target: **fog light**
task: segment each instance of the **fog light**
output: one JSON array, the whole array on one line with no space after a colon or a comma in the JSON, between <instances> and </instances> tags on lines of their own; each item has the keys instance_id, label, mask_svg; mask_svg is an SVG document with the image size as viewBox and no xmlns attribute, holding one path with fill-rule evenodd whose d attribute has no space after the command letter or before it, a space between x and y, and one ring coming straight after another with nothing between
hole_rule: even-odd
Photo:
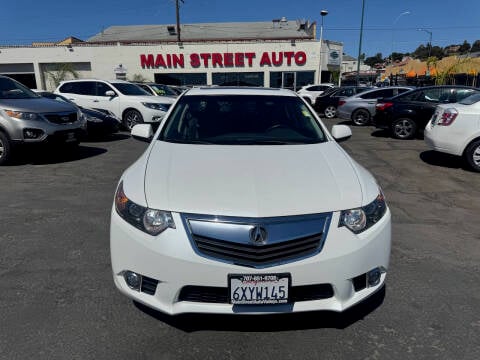
<instances>
[{"instance_id":1,"label":"fog light","mask_svg":"<svg viewBox=\"0 0 480 360\"><path fill-rule=\"evenodd\" d=\"M371 270L367 273L367 282L369 287L372 287L378 285L380 281L381 277L381 273L382 273L381 269L377 267Z\"/></svg>"},{"instance_id":2,"label":"fog light","mask_svg":"<svg viewBox=\"0 0 480 360\"><path fill-rule=\"evenodd\" d=\"M24 138L27 139L37 139L41 137L44 133L43 130L37 129L24 129L23 132Z\"/></svg>"},{"instance_id":3,"label":"fog light","mask_svg":"<svg viewBox=\"0 0 480 360\"><path fill-rule=\"evenodd\" d=\"M124 274L124 278L127 284L131 289L135 290L140 291L141 284L142 280L142 276L131 271L125 271Z\"/></svg>"}]
</instances>

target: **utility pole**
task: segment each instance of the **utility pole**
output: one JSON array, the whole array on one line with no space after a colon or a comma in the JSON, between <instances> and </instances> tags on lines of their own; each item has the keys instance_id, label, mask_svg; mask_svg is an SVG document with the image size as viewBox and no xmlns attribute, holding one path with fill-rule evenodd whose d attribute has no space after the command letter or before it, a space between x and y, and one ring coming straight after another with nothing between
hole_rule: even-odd
<instances>
[{"instance_id":1,"label":"utility pole","mask_svg":"<svg viewBox=\"0 0 480 360\"><path fill-rule=\"evenodd\" d=\"M181 1L183 4L185 0L176 0L176 19L177 37L177 42L180 43L181 41L181 36L180 31L181 33L180 26L180 20L179 5L179 1Z\"/></svg>"},{"instance_id":2,"label":"utility pole","mask_svg":"<svg viewBox=\"0 0 480 360\"><path fill-rule=\"evenodd\" d=\"M357 60L357 66L356 83L357 87L359 85L360 67L360 63L362 44L363 30L364 18L365 0L362 0L362 7L361 22L360 31L359 48Z\"/></svg>"}]
</instances>

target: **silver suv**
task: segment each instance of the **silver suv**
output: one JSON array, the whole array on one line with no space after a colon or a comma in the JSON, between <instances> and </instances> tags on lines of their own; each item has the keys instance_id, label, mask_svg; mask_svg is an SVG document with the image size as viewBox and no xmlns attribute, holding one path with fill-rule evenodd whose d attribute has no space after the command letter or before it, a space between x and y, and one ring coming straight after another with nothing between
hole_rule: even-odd
<instances>
[{"instance_id":1,"label":"silver suv","mask_svg":"<svg viewBox=\"0 0 480 360\"><path fill-rule=\"evenodd\" d=\"M78 145L80 138L85 134L86 122L80 112L75 106L42 97L18 82L8 77L0 76L0 166L5 164L11 159L13 147L17 144L60 143L74 145Z\"/></svg>"}]
</instances>

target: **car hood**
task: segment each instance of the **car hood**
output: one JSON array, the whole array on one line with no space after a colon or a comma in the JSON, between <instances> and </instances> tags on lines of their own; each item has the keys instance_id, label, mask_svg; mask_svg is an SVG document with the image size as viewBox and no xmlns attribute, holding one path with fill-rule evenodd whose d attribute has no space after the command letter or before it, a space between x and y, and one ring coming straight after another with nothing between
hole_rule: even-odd
<instances>
[{"instance_id":1,"label":"car hood","mask_svg":"<svg viewBox=\"0 0 480 360\"><path fill-rule=\"evenodd\" d=\"M124 188L126 195L139 204L157 209L191 213L246 217L268 217L320 213L358 207L365 204L363 197L369 197L370 202L378 193L378 188L372 176L348 157L338 144L332 141L310 145L249 146L186 145L156 141L146 153L124 174ZM140 192L144 187L144 199Z\"/></svg>"},{"instance_id":2,"label":"car hood","mask_svg":"<svg viewBox=\"0 0 480 360\"><path fill-rule=\"evenodd\" d=\"M0 99L0 109L7 109L11 110L28 112L37 113L44 113L67 112L77 111L77 107L74 105L68 103L42 97L37 98L21 99Z\"/></svg>"}]
</instances>

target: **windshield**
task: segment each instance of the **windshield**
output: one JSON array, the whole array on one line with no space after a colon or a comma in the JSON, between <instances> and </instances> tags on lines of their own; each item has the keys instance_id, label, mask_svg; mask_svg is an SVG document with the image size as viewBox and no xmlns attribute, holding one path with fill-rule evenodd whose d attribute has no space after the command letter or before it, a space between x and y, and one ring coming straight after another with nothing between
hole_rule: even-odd
<instances>
[{"instance_id":1,"label":"windshield","mask_svg":"<svg viewBox=\"0 0 480 360\"><path fill-rule=\"evenodd\" d=\"M140 87L134 84L128 83L112 83L112 84L118 91L124 95L131 96L154 96L144 90Z\"/></svg>"},{"instance_id":2,"label":"windshield","mask_svg":"<svg viewBox=\"0 0 480 360\"><path fill-rule=\"evenodd\" d=\"M247 145L257 144L262 145L306 144L318 143L326 141L326 137L314 116L300 98L283 96L245 95L192 95L182 97L173 110L163 130L158 139L169 142L196 144Z\"/></svg>"},{"instance_id":3,"label":"windshield","mask_svg":"<svg viewBox=\"0 0 480 360\"><path fill-rule=\"evenodd\" d=\"M9 78L5 77L0 77L0 99L20 99L37 98L42 97L35 93L26 87L19 83Z\"/></svg>"},{"instance_id":4,"label":"windshield","mask_svg":"<svg viewBox=\"0 0 480 360\"><path fill-rule=\"evenodd\" d=\"M164 96L177 96L177 93L167 86L165 85L156 84L152 84L151 86L157 95Z\"/></svg>"},{"instance_id":5,"label":"windshield","mask_svg":"<svg viewBox=\"0 0 480 360\"><path fill-rule=\"evenodd\" d=\"M480 101L480 93L476 93L474 94L469 96L465 98L458 102L461 104L466 105L471 105L476 103Z\"/></svg>"}]
</instances>

